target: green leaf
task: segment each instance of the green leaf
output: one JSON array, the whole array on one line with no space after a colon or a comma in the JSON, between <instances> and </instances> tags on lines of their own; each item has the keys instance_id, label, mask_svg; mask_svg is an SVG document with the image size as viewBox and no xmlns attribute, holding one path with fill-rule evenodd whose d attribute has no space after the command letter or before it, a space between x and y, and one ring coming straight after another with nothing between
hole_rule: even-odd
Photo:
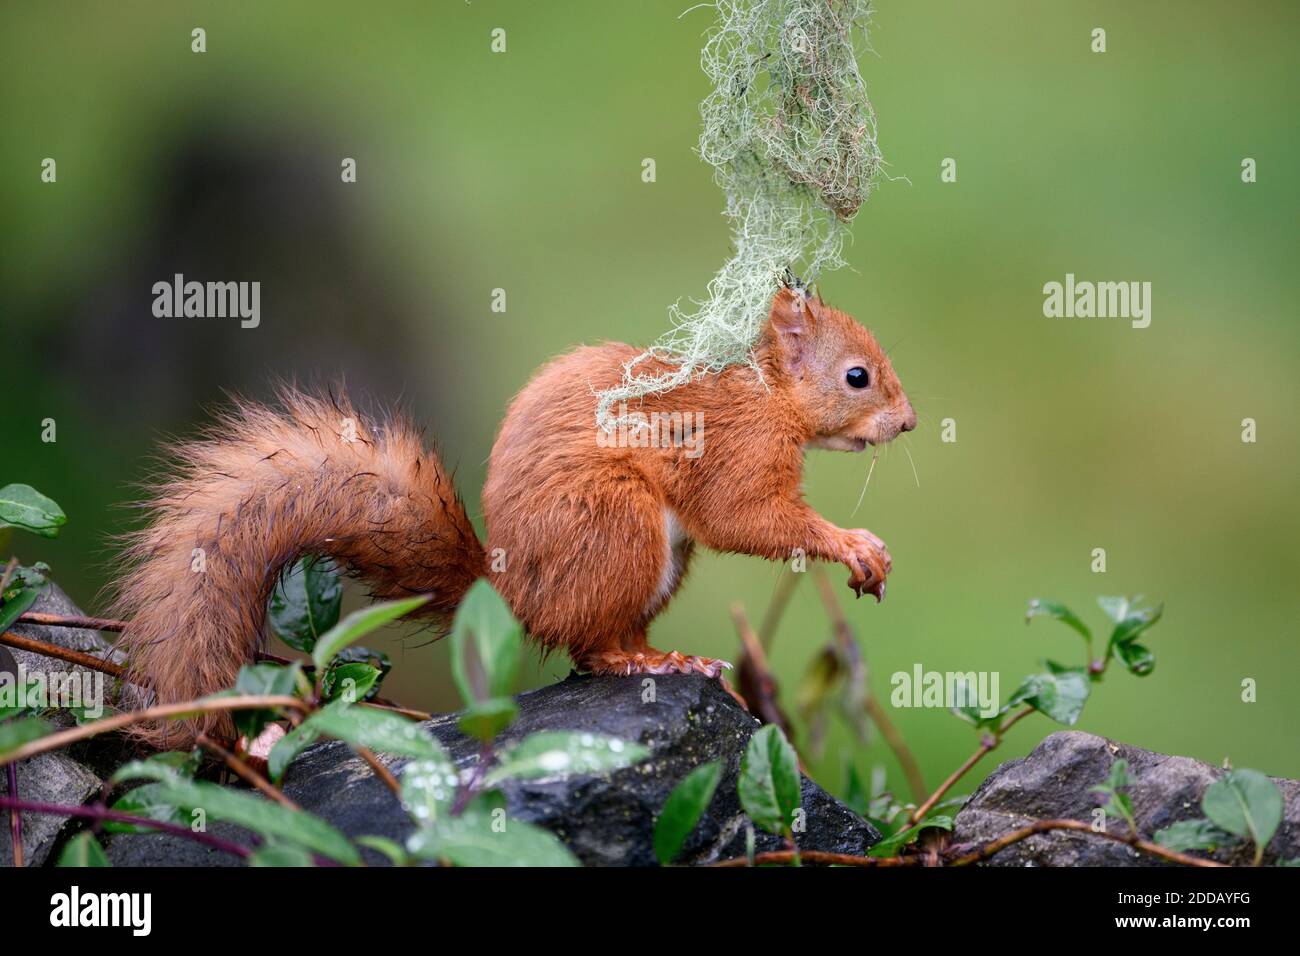
<instances>
[{"instance_id":1,"label":"green leaf","mask_svg":"<svg viewBox=\"0 0 1300 956\"><path fill-rule=\"evenodd\" d=\"M1155 656L1149 649L1135 641L1130 641L1116 645L1117 655L1128 670L1137 677L1146 676L1153 672L1155 664Z\"/></svg>"},{"instance_id":2,"label":"green leaf","mask_svg":"<svg viewBox=\"0 0 1300 956\"><path fill-rule=\"evenodd\" d=\"M1108 655L1118 651L1122 645L1134 641L1147 630L1160 621L1163 611L1163 604L1152 608L1140 608L1126 607L1124 616L1116 623L1111 635L1108 646Z\"/></svg>"},{"instance_id":3,"label":"green leaf","mask_svg":"<svg viewBox=\"0 0 1300 956\"><path fill-rule=\"evenodd\" d=\"M894 857L902 847L910 844L916 840L925 829L934 828L939 828L951 831L953 827L953 818L945 815L936 815L923 820L915 825L902 830L883 839L869 849L868 855L874 857Z\"/></svg>"},{"instance_id":4,"label":"green leaf","mask_svg":"<svg viewBox=\"0 0 1300 956\"><path fill-rule=\"evenodd\" d=\"M386 837L375 835L367 835L354 838L356 843L380 853L386 857L393 866L405 866L408 862L408 857L404 848L396 842Z\"/></svg>"},{"instance_id":5,"label":"green leaf","mask_svg":"<svg viewBox=\"0 0 1300 956\"><path fill-rule=\"evenodd\" d=\"M323 685L323 692L326 700L342 699L351 702L364 701L372 688L376 686L381 674L380 669L364 663L354 663L338 664L337 660L327 673Z\"/></svg>"},{"instance_id":6,"label":"green leaf","mask_svg":"<svg viewBox=\"0 0 1300 956\"><path fill-rule=\"evenodd\" d=\"M343 834L320 818L300 810L292 810L260 797L203 781L174 780L157 783L159 799L186 810L200 808L211 818L236 824L267 838L275 838L296 844L321 855L350 866L360 862L359 853Z\"/></svg>"},{"instance_id":7,"label":"green leaf","mask_svg":"<svg viewBox=\"0 0 1300 956\"><path fill-rule=\"evenodd\" d=\"M1089 629L1077 615L1063 604L1052 600L1035 598L1029 602L1026 617L1026 623L1038 616L1049 617L1060 621L1073 629L1087 641L1091 642L1091 633Z\"/></svg>"},{"instance_id":8,"label":"green leaf","mask_svg":"<svg viewBox=\"0 0 1300 956\"><path fill-rule=\"evenodd\" d=\"M528 779L551 778L607 772L627 767L642 760L649 755L649 749L639 744L626 742L618 738L584 732L545 731L532 734L501 752L498 764L485 776L484 785L489 786L506 779Z\"/></svg>"},{"instance_id":9,"label":"green leaf","mask_svg":"<svg viewBox=\"0 0 1300 956\"><path fill-rule=\"evenodd\" d=\"M166 799L157 783L146 783L131 790L119 797L111 806L113 810L161 822L184 825L189 822L184 812ZM154 832L154 828L138 824L110 820L103 822L102 829L107 832L124 833L145 833Z\"/></svg>"},{"instance_id":10,"label":"green leaf","mask_svg":"<svg viewBox=\"0 0 1300 956\"><path fill-rule=\"evenodd\" d=\"M40 592L37 588L29 587L23 587L11 592L13 596L5 599L3 605L0 605L0 633L9 629L17 619L33 605L39 596Z\"/></svg>"},{"instance_id":11,"label":"green leaf","mask_svg":"<svg viewBox=\"0 0 1300 956\"><path fill-rule=\"evenodd\" d=\"M187 751L171 751L154 754L144 759L131 761L118 768L110 779L110 783L115 784L129 780L142 779L161 781L193 777L201 764L202 750Z\"/></svg>"},{"instance_id":12,"label":"green leaf","mask_svg":"<svg viewBox=\"0 0 1300 956\"><path fill-rule=\"evenodd\" d=\"M697 766L676 785L667 798L655 825L653 840L654 851L660 864L666 866L675 859L712 800L722 774L722 761L714 760Z\"/></svg>"},{"instance_id":13,"label":"green leaf","mask_svg":"<svg viewBox=\"0 0 1300 956\"><path fill-rule=\"evenodd\" d=\"M419 758L436 759L441 752L441 748L418 723L393 712L337 700L323 708L304 721L301 727L310 727L312 731L377 751Z\"/></svg>"},{"instance_id":14,"label":"green leaf","mask_svg":"<svg viewBox=\"0 0 1300 956\"><path fill-rule=\"evenodd\" d=\"M403 808L417 825L422 827L434 825L449 815L459 784L459 775L454 763L440 745L435 742L436 756L411 761L403 769L401 777L401 800Z\"/></svg>"},{"instance_id":15,"label":"green leaf","mask_svg":"<svg viewBox=\"0 0 1300 956\"><path fill-rule=\"evenodd\" d=\"M451 631L453 676L463 700L468 704L511 695L514 688L522 640L522 629L505 602L485 578L481 578L472 585L456 612Z\"/></svg>"},{"instance_id":16,"label":"green leaf","mask_svg":"<svg viewBox=\"0 0 1300 956\"><path fill-rule=\"evenodd\" d=\"M275 842L268 843L254 851L248 859L248 865L258 867L311 867L315 863L310 852L297 845Z\"/></svg>"},{"instance_id":17,"label":"green leaf","mask_svg":"<svg viewBox=\"0 0 1300 956\"><path fill-rule=\"evenodd\" d=\"M299 651L310 653L321 635L336 625L339 619L342 594L341 576L335 562L330 557L306 556L298 561L281 578L269 602L268 615L274 632L288 645Z\"/></svg>"},{"instance_id":18,"label":"green leaf","mask_svg":"<svg viewBox=\"0 0 1300 956\"><path fill-rule=\"evenodd\" d=\"M1214 850L1234 842L1236 838L1220 829L1207 820L1198 818L1177 822L1154 833L1154 842L1171 850L1182 852L1193 850Z\"/></svg>"},{"instance_id":19,"label":"green leaf","mask_svg":"<svg viewBox=\"0 0 1300 956\"><path fill-rule=\"evenodd\" d=\"M377 603L350 614L320 637L312 651L312 659L319 673L323 673L325 668L341 650L382 626L427 603L429 596L422 595L411 598Z\"/></svg>"},{"instance_id":20,"label":"green leaf","mask_svg":"<svg viewBox=\"0 0 1300 956\"><path fill-rule=\"evenodd\" d=\"M471 703L463 710L457 725L463 733L486 743L491 741L515 720L519 711L514 699L508 697L497 697Z\"/></svg>"},{"instance_id":21,"label":"green leaf","mask_svg":"<svg viewBox=\"0 0 1300 956\"><path fill-rule=\"evenodd\" d=\"M1207 788L1202 800L1202 810L1211 821L1224 831L1252 841L1256 848L1256 863L1262 858L1263 851L1277 830L1283 815L1283 802L1279 788L1264 774L1255 770L1240 768L1230 771Z\"/></svg>"},{"instance_id":22,"label":"green leaf","mask_svg":"<svg viewBox=\"0 0 1300 956\"><path fill-rule=\"evenodd\" d=\"M252 696L294 696L301 667L297 662L290 666L263 662L243 665L238 673L234 688L236 694ZM239 733L247 736L250 741L256 738L266 724L281 716L274 710L233 711L231 716Z\"/></svg>"},{"instance_id":23,"label":"green leaf","mask_svg":"<svg viewBox=\"0 0 1300 956\"><path fill-rule=\"evenodd\" d=\"M59 529L66 521L66 515L54 501L25 484L11 484L0 489L0 527L14 527L50 538L56 537Z\"/></svg>"},{"instance_id":24,"label":"green leaf","mask_svg":"<svg viewBox=\"0 0 1300 956\"><path fill-rule=\"evenodd\" d=\"M1048 671L1028 678L1014 697L1020 697L1024 691L1023 701L1057 722L1070 726L1076 723L1090 694L1090 682L1086 668L1068 668L1047 661Z\"/></svg>"},{"instance_id":25,"label":"green leaf","mask_svg":"<svg viewBox=\"0 0 1300 956\"><path fill-rule=\"evenodd\" d=\"M554 833L519 820L510 818L503 813L472 812L468 811L460 816L446 818L436 827L418 829L408 840L407 849L413 855L423 860L445 861L456 866L475 867L569 867L581 865Z\"/></svg>"},{"instance_id":26,"label":"green leaf","mask_svg":"<svg viewBox=\"0 0 1300 956\"><path fill-rule=\"evenodd\" d=\"M737 790L741 804L755 824L772 833L785 834L789 832L794 814L801 802L801 780L796 753L778 726L770 724L764 726L753 734L742 758Z\"/></svg>"},{"instance_id":27,"label":"green leaf","mask_svg":"<svg viewBox=\"0 0 1300 956\"><path fill-rule=\"evenodd\" d=\"M27 717L0 723L0 757L15 750L30 742L40 738L53 730L52 726L44 720L34 717Z\"/></svg>"},{"instance_id":28,"label":"green leaf","mask_svg":"<svg viewBox=\"0 0 1300 956\"><path fill-rule=\"evenodd\" d=\"M82 832L68 842L62 851L57 863L57 867L86 867L103 868L112 866L102 846L90 832Z\"/></svg>"},{"instance_id":29,"label":"green leaf","mask_svg":"<svg viewBox=\"0 0 1300 956\"><path fill-rule=\"evenodd\" d=\"M310 725L310 719L289 731L274 744L268 756L268 773L272 781L278 783L294 759L305 749L320 738L321 732Z\"/></svg>"},{"instance_id":30,"label":"green leaf","mask_svg":"<svg viewBox=\"0 0 1300 956\"><path fill-rule=\"evenodd\" d=\"M1090 792L1102 794L1108 798L1103 808L1106 815L1125 821L1132 830L1136 826L1134 816L1132 798L1126 791L1135 782L1128 770L1127 760L1117 759L1112 763L1107 782L1090 788Z\"/></svg>"},{"instance_id":31,"label":"green leaf","mask_svg":"<svg viewBox=\"0 0 1300 956\"><path fill-rule=\"evenodd\" d=\"M1130 599L1123 596L1099 596L1096 601L1103 611L1116 625L1128 615L1130 605Z\"/></svg>"}]
</instances>

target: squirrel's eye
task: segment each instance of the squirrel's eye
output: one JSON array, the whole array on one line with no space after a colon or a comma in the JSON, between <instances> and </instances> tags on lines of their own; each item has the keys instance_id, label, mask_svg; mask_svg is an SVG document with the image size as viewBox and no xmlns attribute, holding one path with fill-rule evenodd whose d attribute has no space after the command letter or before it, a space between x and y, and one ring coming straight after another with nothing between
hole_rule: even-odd
<instances>
[{"instance_id":1,"label":"squirrel's eye","mask_svg":"<svg viewBox=\"0 0 1300 956\"><path fill-rule=\"evenodd\" d=\"M846 380L850 387L857 389L862 389L868 387L870 383L869 375L866 369L861 367L853 367L848 370L846 374Z\"/></svg>"}]
</instances>

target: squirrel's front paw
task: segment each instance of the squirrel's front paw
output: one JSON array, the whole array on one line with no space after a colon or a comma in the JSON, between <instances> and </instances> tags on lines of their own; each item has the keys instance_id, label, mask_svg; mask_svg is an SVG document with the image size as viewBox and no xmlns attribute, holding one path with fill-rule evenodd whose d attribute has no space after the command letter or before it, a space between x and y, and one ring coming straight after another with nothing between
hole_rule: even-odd
<instances>
[{"instance_id":1,"label":"squirrel's front paw","mask_svg":"<svg viewBox=\"0 0 1300 956\"><path fill-rule=\"evenodd\" d=\"M892 568L892 558L882 540L865 529L855 529L844 532L844 553L841 559L850 569L851 573L848 584L859 597L864 593L874 594L878 603L884 599L886 578Z\"/></svg>"}]
</instances>

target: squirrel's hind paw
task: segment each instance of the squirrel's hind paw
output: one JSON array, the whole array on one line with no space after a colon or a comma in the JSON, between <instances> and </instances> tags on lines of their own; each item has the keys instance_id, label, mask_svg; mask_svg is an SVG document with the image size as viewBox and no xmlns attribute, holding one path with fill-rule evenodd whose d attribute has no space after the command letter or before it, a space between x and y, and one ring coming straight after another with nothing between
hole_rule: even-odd
<instances>
[{"instance_id":1,"label":"squirrel's hind paw","mask_svg":"<svg viewBox=\"0 0 1300 956\"><path fill-rule=\"evenodd\" d=\"M687 674L696 673L713 678L720 677L724 669L731 669L732 665L724 660L684 655L677 651L663 652L648 648L644 651L631 652L623 651L606 651L586 657L581 663L582 668L594 674L629 676L637 674Z\"/></svg>"}]
</instances>

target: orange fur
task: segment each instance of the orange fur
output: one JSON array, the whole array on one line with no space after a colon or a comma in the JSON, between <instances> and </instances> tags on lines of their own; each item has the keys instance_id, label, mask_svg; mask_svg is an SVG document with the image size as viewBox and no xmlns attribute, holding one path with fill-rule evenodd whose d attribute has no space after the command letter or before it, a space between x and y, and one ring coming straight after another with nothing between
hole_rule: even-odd
<instances>
[{"instance_id":1,"label":"orange fur","mask_svg":"<svg viewBox=\"0 0 1300 956\"><path fill-rule=\"evenodd\" d=\"M486 573L534 638L549 650L566 649L581 668L614 673L696 669L715 674L717 662L656 651L646 645L646 629L680 585L695 541L713 549L786 560L796 552L849 565L851 586L883 596L890 555L874 534L832 526L803 501L800 487L806 447L861 450L915 426L915 416L888 360L870 333L844 314L788 288L779 291L755 354L758 369L739 365L638 402L631 412L701 415L702 454L692 458L684 446L619 447L597 442L593 390L614 386L637 349L619 344L580 348L546 365L511 403L492 450L483 500L488 536L486 556L445 473L408 424L366 424L344 405L286 390L283 413L248 404L238 406L208 439L180 448L180 474L157 490L156 521L133 542L137 566L126 579L119 608L132 622L124 635L133 677L153 688L163 702L186 699L228 687L260 638L267 599L278 571L303 552L332 554L373 584L377 596L431 592L430 611L446 616L476 577ZM855 365L869 369L872 386L858 391L845 385L844 370ZM339 441L339 420L356 418L364 440L350 446ZM174 728L170 746L185 745L203 725ZM191 571L191 552L198 546L207 554L207 573ZM163 742L160 728L149 729L150 741Z\"/></svg>"}]
</instances>

